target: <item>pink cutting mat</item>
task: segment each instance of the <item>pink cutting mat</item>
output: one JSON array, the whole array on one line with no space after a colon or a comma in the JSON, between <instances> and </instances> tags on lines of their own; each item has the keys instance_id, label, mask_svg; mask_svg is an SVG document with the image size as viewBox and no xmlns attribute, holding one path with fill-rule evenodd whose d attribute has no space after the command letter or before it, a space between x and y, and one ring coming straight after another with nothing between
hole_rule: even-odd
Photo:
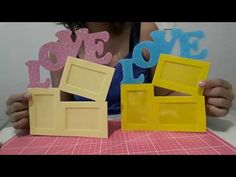
<instances>
[{"instance_id":1,"label":"pink cutting mat","mask_svg":"<svg viewBox=\"0 0 236 177\"><path fill-rule=\"evenodd\" d=\"M24 132L14 137L4 144L0 150L0 154L23 154L21 155L30 154L50 154L48 155L59 154L67 155L74 154L106 154L104 155L114 154L161 155L175 155L179 154L186 155L208 154L213 155L236 155L236 148L226 142L209 131L206 133L191 133L169 132L124 132L120 130L120 122L116 121L109 121L109 139L73 137L62 137L40 136L30 136L28 132Z\"/></svg>"}]
</instances>

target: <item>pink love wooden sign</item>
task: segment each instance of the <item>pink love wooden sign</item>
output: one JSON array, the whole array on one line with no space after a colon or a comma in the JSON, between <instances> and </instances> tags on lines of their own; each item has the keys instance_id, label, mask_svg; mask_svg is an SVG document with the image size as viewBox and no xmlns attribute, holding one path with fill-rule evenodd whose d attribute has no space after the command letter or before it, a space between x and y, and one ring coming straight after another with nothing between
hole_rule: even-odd
<instances>
[{"instance_id":1,"label":"pink love wooden sign","mask_svg":"<svg viewBox=\"0 0 236 177\"><path fill-rule=\"evenodd\" d=\"M108 52L103 55L104 51L104 42L107 42L109 39L109 33L105 31L96 33L89 33L88 29L82 27L82 29L75 31L76 36L76 40L73 42L71 37L72 33L70 30L63 30L56 33L55 35L59 40L55 42L49 42L45 44L40 48L39 52L39 56L38 60L30 60L25 63L27 65L29 74L29 82L28 87L35 88L48 88L50 85L50 79L48 78L43 82L40 81L40 66L44 67L47 71L56 71L60 70L64 67L67 57L68 56L77 57L79 51L84 42L84 46L85 54L84 59L95 63L102 64L106 64L110 63L112 58L112 53ZM56 59L56 62L49 57L50 53L55 55Z\"/></svg>"}]
</instances>

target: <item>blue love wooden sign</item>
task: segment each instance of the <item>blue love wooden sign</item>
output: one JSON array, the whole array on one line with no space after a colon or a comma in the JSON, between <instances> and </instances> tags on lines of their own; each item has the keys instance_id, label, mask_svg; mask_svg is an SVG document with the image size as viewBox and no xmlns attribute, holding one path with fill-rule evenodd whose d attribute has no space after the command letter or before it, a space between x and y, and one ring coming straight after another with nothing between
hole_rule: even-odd
<instances>
[{"instance_id":1,"label":"blue love wooden sign","mask_svg":"<svg viewBox=\"0 0 236 177\"><path fill-rule=\"evenodd\" d=\"M144 83L144 76L142 73L138 78L134 78L133 71L133 66L134 64L141 68L149 68L153 67L157 64L159 57L161 53L171 54L177 41L180 45L180 56L182 57L203 60L208 56L208 50L204 49L200 50L199 45L200 40L204 38L204 33L201 31L188 32L184 32L180 29L174 29L170 31L171 40L166 40L167 31L155 31L150 34L153 40L154 41L145 41L140 43L136 45L133 51L131 59L123 59L119 61L122 66L123 78L122 83ZM144 49L148 50L149 54L149 60L146 60L143 55L143 51Z\"/></svg>"}]
</instances>

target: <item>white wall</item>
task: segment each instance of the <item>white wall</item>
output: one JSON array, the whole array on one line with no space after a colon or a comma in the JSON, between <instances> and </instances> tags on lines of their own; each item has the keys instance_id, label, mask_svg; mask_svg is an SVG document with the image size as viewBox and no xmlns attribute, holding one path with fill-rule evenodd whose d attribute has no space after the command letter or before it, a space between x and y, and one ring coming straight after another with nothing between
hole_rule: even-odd
<instances>
[{"instance_id":1,"label":"white wall","mask_svg":"<svg viewBox=\"0 0 236 177\"><path fill-rule=\"evenodd\" d=\"M6 105L5 104L6 100L10 94L25 92L28 81L28 77L27 68L24 62L30 59L38 59L38 52L40 47L44 44L50 41L54 41L57 39L54 35L56 31L63 29L63 26L57 25L54 23L0 23L0 100L0 127L7 120L7 116L5 114ZM157 23L161 29L174 26L182 28L186 31L203 30L206 35L206 39L204 39L202 46L208 48L210 53L208 59L213 62L210 74L210 78L218 78L216 77L224 78L236 85L236 69L235 71L236 63L236 23L173 23L170 25L163 23ZM43 79L49 76L47 71L42 70L42 79ZM236 118L236 111L233 112Z\"/></svg>"},{"instance_id":2,"label":"white wall","mask_svg":"<svg viewBox=\"0 0 236 177\"><path fill-rule=\"evenodd\" d=\"M28 70L24 62L31 59L38 60L38 52L40 47L44 44L50 41L54 41L57 39L54 34L57 30L64 29L64 27L55 23L34 23L0 23L0 79L0 127L7 120L7 116L5 114L6 105L5 103L9 95L17 93L25 92L28 82ZM42 78L49 77L48 71L42 69Z\"/></svg>"}]
</instances>

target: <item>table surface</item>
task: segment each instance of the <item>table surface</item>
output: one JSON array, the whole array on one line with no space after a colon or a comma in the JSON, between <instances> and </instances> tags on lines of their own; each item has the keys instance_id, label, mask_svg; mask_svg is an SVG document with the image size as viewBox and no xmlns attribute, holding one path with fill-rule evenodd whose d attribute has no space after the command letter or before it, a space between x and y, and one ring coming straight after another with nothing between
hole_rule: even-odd
<instances>
[{"instance_id":1,"label":"table surface","mask_svg":"<svg viewBox=\"0 0 236 177\"><path fill-rule=\"evenodd\" d=\"M236 111L232 111L230 114L223 118L214 118L208 117L207 122L207 127L215 134L232 145L236 147Z\"/></svg>"},{"instance_id":2,"label":"table surface","mask_svg":"<svg viewBox=\"0 0 236 177\"><path fill-rule=\"evenodd\" d=\"M208 128L210 131L205 134L195 133L186 133L164 132L155 132L149 133L145 132L139 133L125 133L119 130L120 128L118 124L113 124L111 130L113 133L108 140L95 139L83 138L74 137L70 138L60 137L33 137L29 136L15 137L8 141L11 137L20 132L9 126L4 128L0 133L0 141L7 142L5 147L1 148L6 151L0 151L3 155L6 152L12 152L13 149L20 151L16 154L44 153L43 154L53 153L58 154L68 153L71 154L80 154L76 150L77 145L82 142L86 142L86 146L90 147L100 147L100 151L96 148L89 153L107 154L105 153L118 154L146 154L144 153L151 154L201 154L236 154L236 150L232 146L236 147L236 124L235 117L229 115L224 118L208 118L207 121ZM55 150L48 152L49 146L46 144L54 141L56 148L59 142L60 149L50 148ZM119 119L120 115L110 116L110 120L117 122ZM64 143L69 143L66 149L60 147L60 143ZM136 146L142 147L149 150L142 151L139 149L135 149ZM13 147L18 141L20 147L18 148ZM22 149L24 145L28 148ZM88 153L87 151L83 151L84 154ZM177 149L172 149L177 147ZM222 140L227 142L220 141Z\"/></svg>"}]
</instances>

